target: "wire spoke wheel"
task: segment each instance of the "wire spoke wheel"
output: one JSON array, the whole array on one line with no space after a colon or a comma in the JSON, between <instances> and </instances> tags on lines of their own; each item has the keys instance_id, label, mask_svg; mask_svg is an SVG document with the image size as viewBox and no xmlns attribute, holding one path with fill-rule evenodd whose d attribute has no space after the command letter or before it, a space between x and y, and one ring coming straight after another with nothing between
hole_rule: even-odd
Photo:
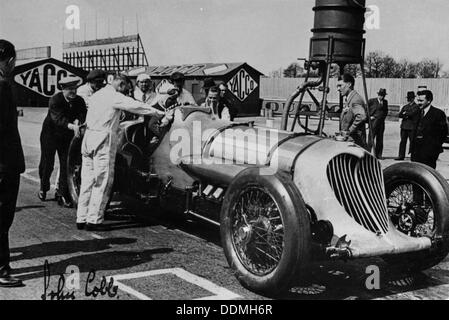
<instances>
[{"instance_id":1,"label":"wire spoke wheel","mask_svg":"<svg viewBox=\"0 0 449 320\"><path fill-rule=\"evenodd\" d=\"M81 165L79 164L80 165L75 165L73 169L72 178L74 182L74 187L77 194L81 193L80 192L81 180Z\"/></svg>"},{"instance_id":2,"label":"wire spoke wheel","mask_svg":"<svg viewBox=\"0 0 449 320\"><path fill-rule=\"evenodd\" d=\"M67 166L67 182L70 195L75 205L78 201L78 197L80 192L81 182L81 170L82 164L81 147L82 137L78 138L74 137L70 145L68 153Z\"/></svg>"},{"instance_id":3,"label":"wire spoke wheel","mask_svg":"<svg viewBox=\"0 0 449 320\"><path fill-rule=\"evenodd\" d=\"M260 174L259 168L248 168L237 175L227 189L222 206L220 218L220 229L223 249L229 264L240 283L248 289L271 297L275 297L282 292L286 292L305 277L310 260L311 242L310 219L305 203L290 176L284 174L266 175Z\"/></svg>"},{"instance_id":4,"label":"wire spoke wheel","mask_svg":"<svg viewBox=\"0 0 449 320\"><path fill-rule=\"evenodd\" d=\"M399 232L414 238L429 238L431 247L427 249L383 256L384 260L391 265L399 267L407 272L415 272L427 269L436 265L445 258L449 251L449 186L443 177L435 170L425 165L418 163L401 163L390 166L384 170L385 185L388 210L391 221Z\"/></svg>"},{"instance_id":5,"label":"wire spoke wheel","mask_svg":"<svg viewBox=\"0 0 449 320\"><path fill-rule=\"evenodd\" d=\"M387 200L388 210L391 220L398 230L412 237L433 237L435 230L434 207L428 191L418 184L410 181L405 181L395 185L387 196Z\"/></svg>"},{"instance_id":6,"label":"wire spoke wheel","mask_svg":"<svg viewBox=\"0 0 449 320\"><path fill-rule=\"evenodd\" d=\"M234 206L231 218L232 232L232 239L234 247L241 262L247 270L256 275L263 276L273 271L277 266L282 256L284 245L284 230L283 221L278 206L272 196L260 188L256 187L250 187L242 192Z\"/></svg>"}]
</instances>

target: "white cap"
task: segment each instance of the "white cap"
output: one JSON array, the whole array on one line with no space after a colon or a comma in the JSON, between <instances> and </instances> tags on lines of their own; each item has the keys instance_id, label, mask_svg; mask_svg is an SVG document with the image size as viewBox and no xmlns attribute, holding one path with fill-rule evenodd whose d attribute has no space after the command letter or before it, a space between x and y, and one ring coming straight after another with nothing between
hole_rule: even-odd
<instances>
[{"instance_id":1,"label":"white cap","mask_svg":"<svg viewBox=\"0 0 449 320\"><path fill-rule=\"evenodd\" d=\"M150 80L151 80L151 78L148 74L144 73L142 74L140 74L137 78L137 82L141 81Z\"/></svg>"}]
</instances>

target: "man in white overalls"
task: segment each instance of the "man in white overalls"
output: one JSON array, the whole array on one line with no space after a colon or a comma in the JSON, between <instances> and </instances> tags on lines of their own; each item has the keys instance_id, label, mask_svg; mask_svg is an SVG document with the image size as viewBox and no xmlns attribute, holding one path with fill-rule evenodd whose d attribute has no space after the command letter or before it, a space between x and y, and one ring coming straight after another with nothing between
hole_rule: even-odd
<instances>
[{"instance_id":1,"label":"man in white overalls","mask_svg":"<svg viewBox=\"0 0 449 320\"><path fill-rule=\"evenodd\" d=\"M102 224L104 220L104 212L110 196L114 175L114 170L117 147L120 116L122 110L140 115L148 115L163 118L166 114L146 104L135 100L124 95L130 90L132 84L126 76L117 75L111 84L100 90L90 99L86 122L87 128L82 144L82 164L80 193L77 214L77 228L92 231L104 231L105 227Z\"/></svg>"}]
</instances>

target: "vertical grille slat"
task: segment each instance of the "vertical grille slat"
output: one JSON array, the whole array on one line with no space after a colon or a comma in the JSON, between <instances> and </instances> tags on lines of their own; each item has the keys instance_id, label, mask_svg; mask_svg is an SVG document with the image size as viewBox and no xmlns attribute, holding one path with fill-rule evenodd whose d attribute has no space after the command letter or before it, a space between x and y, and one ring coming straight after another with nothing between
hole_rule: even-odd
<instances>
[{"instance_id":1,"label":"vertical grille slat","mask_svg":"<svg viewBox=\"0 0 449 320\"><path fill-rule=\"evenodd\" d=\"M368 204L372 203L372 212L375 217L375 219L379 224L377 228L384 229L388 226L383 223L382 217L378 214L383 211L382 202L382 197L378 190L376 182L375 184L369 183L371 181L377 181L377 175L369 170L371 165L375 163L368 163L372 161L370 160L362 163L361 167L362 169L361 174L362 172L361 186L362 184L364 193L368 199Z\"/></svg>"},{"instance_id":2,"label":"vertical grille slat","mask_svg":"<svg viewBox=\"0 0 449 320\"><path fill-rule=\"evenodd\" d=\"M361 159L349 154L341 154L331 160L327 168L327 174L330 185L339 202L353 219L368 230L375 233L387 233L389 224L382 169L379 162L371 155L367 155Z\"/></svg>"},{"instance_id":3,"label":"vertical grille slat","mask_svg":"<svg viewBox=\"0 0 449 320\"><path fill-rule=\"evenodd\" d=\"M346 175L346 180L348 185L353 186L350 194L348 194L348 198L353 199L353 201L357 203L357 208L350 213L351 217L352 217L360 224L367 227L371 230L372 229L377 229L376 224L370 216L365 214L364 213L365 204L363 202L364 198L357 196L361 193L359 192L360 188L357 181L354 177L357 171L357 163L358 159L345 154L344 161L346 163L351 163L352 168L351 172L345 171Z\"/></svg>"}]
</instances>

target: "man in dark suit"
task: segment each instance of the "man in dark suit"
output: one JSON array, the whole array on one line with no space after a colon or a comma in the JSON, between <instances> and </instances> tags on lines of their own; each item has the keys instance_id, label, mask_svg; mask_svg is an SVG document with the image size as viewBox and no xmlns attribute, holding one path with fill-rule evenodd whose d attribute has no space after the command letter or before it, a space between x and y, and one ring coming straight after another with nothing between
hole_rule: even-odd
<instances>
[{"instance_id":1,"label":"man in dark suit","mask_svg":"<svg viewBox=\"0 0 449 320\"><path fill-rule=\"evenodd\" d=\"M418 104L420 108L420 117L412 145L412 150L411 161L425 164L435 169L439 154L443 152L442 146L447 135L448 129L445 113L441 110L434 107L431 104L433 100L433 93L429 90L425 90L418 92Z\"/></svg>"},{"instance_id":2,"label":"man in dark suit","mask_svg":"<svg viewBox=\"0 0 449 320\"><path fill-rule=\"evenodd\" d=\"M420 110L419 106L415 102L415 92L411 91L407 93L407 98L408 104L403 107L400 112L398 117L402 119L401 128L401 139L399 149L399 156L394 160L401 161L405 159L406 151L407 140L411 141L410 142L410 154L412 141L414 137L415 131L418 124L420 114Z\"/></svg>"},{"instance_id":3,"label":"man in dark suit","mask_svg":"<svg viewBox=\"0 0 449 320\"><path fill-rule=\"evenodd\" d=\"M383 143L385 128L385 121L388 114L388 101L384 98L387 94L386 89L381 88L378 93L378 97L373 99L369 100L368 104L372 125L374 144L375 142L375 154L378 159L382 159L383 147Z\"/></svg>"},{"instance_id":4,"label":"man in dark suit","mask_svg":"<svg viewBox=\"0 0 449 320\"><path fill-rule=\"evenodd\" d=\"M346 72L343 76L339 77L337 87L341 95L346 98L346 99L340 120L340 130L347 133L354 141L358 145L365 149L367 148L366 137L366 123L367 117L365 109L365 103L362 97L354 90L355 80L353 76L347 73Z\"/></svg>"},{"instance_id":5,"label":"man in dark suit","mask_svg":"<svg viewBox=\"0 0 449 320\"><path fill-rule=\"evenodd\" d=\"M41 146L41 158L39 166L39 174L41 182L41 187L38 196L41 201L46 201L46 195L50 188L50 178L54 168L55 155L57 151L60 165L59 186L59 204L69 208L73 206L69 194L66 176L67 166L67 157L69 146L74 135L79 137L79 125L85 121L87 111L85 101L81 97L77 95L77 87L79 83L79 79L72 77L68 77L61 80L60 84L62 91L51 98L49 102L49 109L48 114L44 121L40 138Z\"/></svg>"},{"instance_id":6,"label":"man in dark suit","mask_svg":"<svg viewBox=\"0 0 449 320\"><path fill-rule=\"evenodd\" d=\"M20 174L25 171L25 162L18 128L17 111L11 88L10 79L13 70L15 66L16 54L14 45L5 40L0 40L0 287L11 287L22 286L22 281L11 276L9 241L9 230L13 222L20 181Z\"/></svg>"}]
</instances>

